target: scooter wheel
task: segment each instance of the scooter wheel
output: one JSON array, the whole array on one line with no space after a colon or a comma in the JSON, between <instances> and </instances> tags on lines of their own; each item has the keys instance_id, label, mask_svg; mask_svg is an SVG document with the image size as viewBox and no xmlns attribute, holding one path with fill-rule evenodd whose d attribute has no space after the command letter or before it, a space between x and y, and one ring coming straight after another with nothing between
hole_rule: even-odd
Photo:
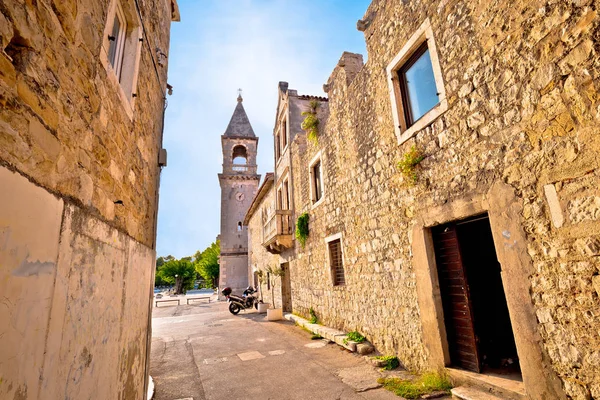
<instances>
[{"instance_id":1,"label":"scooter wheel","mask_svg":"<svg viewBox=\"0 0 600 400\"><path fill-rule=\"evenodd\" d=\"M229 310L233 315L237 315L241 310L241 307L238 305L234 303L231 303L229 306Z\"/></svg>"}]
</instances>

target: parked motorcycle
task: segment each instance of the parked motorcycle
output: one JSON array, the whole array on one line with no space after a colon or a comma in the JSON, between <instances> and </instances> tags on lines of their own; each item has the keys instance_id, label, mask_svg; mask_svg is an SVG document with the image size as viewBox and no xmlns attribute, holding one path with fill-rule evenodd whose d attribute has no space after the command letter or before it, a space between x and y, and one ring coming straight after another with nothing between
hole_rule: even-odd
<instances>
[{"instance_id":1,"label":"parked motorcycle","mask_svg":"<svg viewBox=\"0 0 600 400\"><path fill-rule=\"evenodd\" d=\"M229 303L229 310L233 315L237 315L242 309L250 309L253 307L258 308L259 299L253 295L256 293L256 289L250 286L249 285L243 293L242 297L232 294L232 289L229 287L224 288L221 292L227 299Z\"/></svg>"}]
</instances>

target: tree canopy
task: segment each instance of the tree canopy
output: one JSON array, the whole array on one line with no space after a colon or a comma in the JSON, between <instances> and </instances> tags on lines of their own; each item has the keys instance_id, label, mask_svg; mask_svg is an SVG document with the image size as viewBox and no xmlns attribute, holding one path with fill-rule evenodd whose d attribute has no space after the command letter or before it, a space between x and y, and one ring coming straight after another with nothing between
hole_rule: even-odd
<instances>
[{"instance_id":1,"label":"tree canopy","mask_svg":"<svg viewBox=\"0 0 600 400\"><path fill-rule=\"evenodd\" d=\"M165 256L161 256L156 259L156 267L155 286L175 285L176 293L180 293L185 289L192 289L199 274L206 283L206 287L217 287L219 275L219 266L220 244L218 240L201 252L198 250L193 256L189 256L178 259L171 255Z\"/></svg>"},{"instance_id":2,"label":"tree canopy","mask_svg":"<svg viewBox=\"0 0 600 400\"><path fill-rule=\"evenodd\" d=\"M156 276L168 284L175 284L175 291L177 294L182 293L184 289L192 289L196 278L196 272L194 264L188 259L184 258L179 260L173 259L164 263L163 265L159 267Z\"/></svg>"},{"instance_id":3,"label":"tree canopy","mask_svg":"<svg viewBox=\"0 0 600 400\"><path fill-rule=\"evenodd\" d=\"M205 281L210 283L213 288L218 286L219 270L220 243L218 240L214 242L202 252L197 251L194 256L194 260L196 270Z\"/></svg>"}]
</instances>

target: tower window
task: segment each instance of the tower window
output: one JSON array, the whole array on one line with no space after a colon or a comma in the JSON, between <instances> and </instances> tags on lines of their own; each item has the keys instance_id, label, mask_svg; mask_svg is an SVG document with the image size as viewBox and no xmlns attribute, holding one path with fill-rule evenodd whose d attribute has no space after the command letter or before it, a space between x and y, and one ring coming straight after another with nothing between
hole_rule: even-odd
<instances>
[{"instance_id":1,"label":"tower window","mask_svg":"<svg viewBox=\"0 0 600 400\"><path fill-rule=\"evenodd\" d=\"M238 222L237 229L238 232L241 232L242 230L242 222Z\"/></svg>"},{"instance_id":2,"label":"tower window","mask_svg":"<svg viewBox=\"0 0 600 400\"><path fill-rule=\"evenodd\" d=\"M234 165L235 164L240 164L244 165L247 164L247 151L245 146L240 145L236 145L233 149L232 160Z\"/></svg>"}]
</instances>

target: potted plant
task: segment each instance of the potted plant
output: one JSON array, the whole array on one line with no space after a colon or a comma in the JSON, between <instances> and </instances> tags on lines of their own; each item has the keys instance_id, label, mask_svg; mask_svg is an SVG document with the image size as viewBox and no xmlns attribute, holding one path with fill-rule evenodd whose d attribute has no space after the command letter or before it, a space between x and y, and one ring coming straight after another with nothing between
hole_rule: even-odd
<instances>
[{"instance_id":1,"label":"potted plant","mask_svg":"<svg viewBox=\"0 0 600 400\"><path fill-rule=\"evenodd\" d=\"M259 286L260 297L260 301L258 304L258 312L261 313L266 313L271 304L267 303L263 303L263 295L262 286L265 281L265 275L263 270L257 270L256 273L258 278Z\"/></svg>"},{"instance_id":2,"label":"potted plant","mask_svg":"<svg viewBox=\"0 0 600 400\"><path fill-rule=\"evenodd\" d=\"M270 274L271 286L272 304L272 308L267 309L267 320L273 321L282 320L283 316L282 308L275 308L275 300L274 295L276 284L278 279L284 275L284 270L278 266L273 267L268 267L266 271Z\"/></svg>"}]
</instances>

